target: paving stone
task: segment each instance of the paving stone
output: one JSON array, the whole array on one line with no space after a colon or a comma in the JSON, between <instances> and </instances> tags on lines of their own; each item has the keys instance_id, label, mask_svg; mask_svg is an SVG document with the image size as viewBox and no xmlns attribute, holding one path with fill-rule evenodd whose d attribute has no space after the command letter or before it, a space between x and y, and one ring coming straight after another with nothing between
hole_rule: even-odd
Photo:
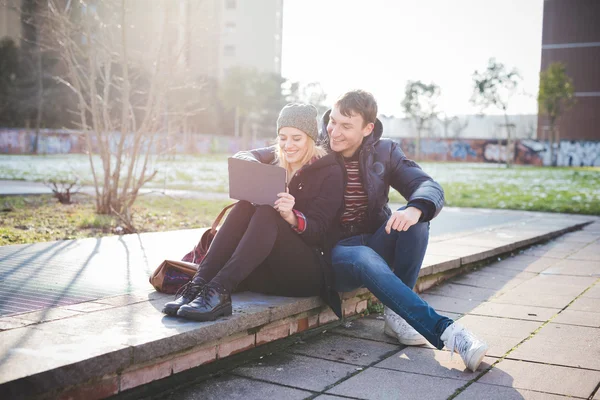
<instances>
[{"instance_id":1,"label":"paving stone","mask_svg":"<svg viewBox=\"0 0 600 400\"><path fill-rule=\"evenodd\" d=\"M525 342L518 348L510 354L510 358L574 367L586 368L600 370L600 343L598 339L600 336L600 329L578 326L550 323L542 328L535 336Z\"/></svg>"},{"instance_id":2,"label":"paving stone","mask_svg":"<svg viewBox=\"0 0 600 400\"><path fill-rule=\"evenodd\" d=\"M466 367L459 354L451 355L450 351L441 351L433 348L429 348L409 346L379 363L375 365L375 367L438 377L457 379L468 381L474 379L477 375L466 368ZM494 358L486 357L479 368L479 372L484 370L497 360Z\"/></svg>"},{"instance_id":3,"label":"paving stone","mask_svg":"<svg viewBox=\"0 0 600 400\"><path fill-rule=\"evenodd\" d=\"M466 314L485 301L479 300L468 300L449 297L431 294L428 292L419 296L440 314L447 313L445 312L453 313Z\"/></svg>"},{"instance_id":4,"label":"paving stone","mask_svg":"<svg viewBox=\"0 0 600 400\"><path fill-rule=\"evenodd\" d=\"M548 275L565 275L588 276L600 276L600 262L594 261L566 260L562 260L544 270L541 274Z\"/></svg>"},{"instance_id":5,"label":"paving stone","mask_svg":"<svg viewBox=\"0 0 600 400\"><path fill-rule=\"evenodd\" d=\"M534 321L538 321L545 322L561 310L557 308L550 308L521 305L508 304L488 302L485 302L468 313L472 315L480 315L507 318L520 319Z\"/></svg>"},{"instance_id":6,"label":"paving stone","mask_svg":"<svg viewBox=\"0 0 600 400\"><path fill-rule=\"evenodd\" d=\"M22 320L10 317L6 317L4 318L0 318L0 331L1 331L23 327L33 323L33 322L25 320Z\"/></svg>"},{"instance_id":7,"label":"paving stone","mask_svg":"<svg viewBox=\"0 0 600 400\"><path fill-rule=\"evenodd\" d=\"M321 395L317 397L316 396L315 400L338 400L349 399L346 397L342 397L331 395Z\"/></svg>"},{"instance_id":8,"label":"paving stone","mask_svg":"<svg viewBox=\"0 0 600 400\"><path fill-rule=\"evenodd\" d=\"M488 266L483 267L472 272L469 272L468 275L472 275L483 276L496 279L505 280L509 280L513 279L520 280L524 281L535 277L540 274L536 272L523 272L513 269L508 269L503 267L497 266L499 263L495 263Z\"/></svg>"},{"instance_id":9,"label":"paving stone","mask_svg":"<svg viewBox=\"0 0 600 400\"><path fill-rule=\"evenodd\" d=\"M483 399L490 400L566 400L568 397L521 389L516 389L503 386L489 385L475 382L462 392L455 398L458 400L479 400Z\"/></svg>"},{"instance_id":10,"label":"paving stone","mask_svg":"<svg viewBox=\"0 0 600 400\"><path fill-rule=\"evenodd\" d=\"M505 359L496 365L486 374L478 380L478 383L489 384L539 391L561 395L587 398L595 388L597 383L600 382L600 371L594 371L535 363Z\"/></svg>"},{"instance_id":11,"label":"paving stone","mask_svg":"<svg viewBox=\"0 0 600 400\"><path fill-rule=\"evenodd\" d=\"M96 302L87 302L83 303L75 304L61 307L63 309L82 312L92 312L109 308L112 308L113 306L109 304L105 304Z\"/></svg>"},{"instance_id":12,"label":"paving stone","mask_svg":"<svg viewBox=\"0 0 600 400\"><path fill-rule=\"evenodd\" d=\"M351 365L298 355L293 355L285 353L280 353L274 355L262 357L259 361L235 369L231 372L233 374L294 387L301 389L316 391L322 391L327 387L357 372L357 367Z\"/></svg>"},{"instance_id":13,"label":"paving stone","mask_svg":"<svg viewBox=\"0 0 600 400\"><path fill-rule=\"evenodd\" d=\"M576 311L580 311L600 313L600 303L598 299L582 296L581 296L571 304L568 308L568 310Z\"/></svg>"},{"instance_id":14,"label":"paving stone","mask_svg":"<svg viewBox=\"0 0 600 400\"><path fill-rule=\"evenodd\" d=\"M539 294L534 292L522 290L518 287L489 301L493 303L499 303L521 305L529 305L537 307L556 308L562 309L566 306L573 300L573 296L562 296L547 294Z\"/></svg>"},{"instance_id":15,"label":"paving stone","mask_svg":"<svg viewBox=\"0 0 600 400\"><path fill-rule=\"evenodd\" d=\"M598 238L597 234L588 233L584 231L574 232L568 233L556 240L564 242L578 242L587 244L595 242Z\"/></svg>"},{"instance_id":16,"label":"paving stone","mask_svg":"<svg viewBox=\"0 0 600 400\"><path fill-rule=\"evenodd\" d=\"M538 257L522 254L516 256L505 259L488 267L484 268L484 270L488 270L492 268L496 268L500 270L512 270L522 272L538 273L546 269L550 266L558 262L560 260Z\"/></svg>"},{"instance_id":17,"label":"paving stone","mask_svg":"<svg viewBox=\"0 0 600 400\"><path fill-rule=\"evenodd\" d=\"M492 289L499 293L508 291L526 281L523 279L513 279L497 275L496 276L487 274L480 274L473 272L459 277L452 280L453 283L473 286L481 288Z\"/></svg>"},{"instance_id":18,"label":"paving stone","mask_svg":"<svg viewBox=\"0 0 600 400\"><path fill-rule=\"evenodd\" d=\"M465 285L461 285L449 283L444 284L433 288L427 291L428 294L468 300L476 300L485 301L494 297L497 292L492 289L479 288Z\"/></svg>"},{"instance_id":19,"label":"paving stone","mask_svg":"<svg viewBox=\"0 0 600 400\"><path fill-rule=\"evenodd\" d=\"M273 399L300 400L311 396L311 392L301 390L235 376L227 375L217 378L212 378L202 383L185 388L172 393L164 398L170 400L210 400L233 399L256 400Z\"/></svg>"},{"instance_id":20,"label":"paving stone","mask_svg":"<svg viewBox=\"0 0 600 400\"><path fill-rule=\"evenodd\" d=\"M32 312L21 314L13 315L12 318L20 320L28 321L34 323L39 323L51 321L58 320L71 317L83 314L78 311L70 310L59 308L51 308L48 309Z\"/></svg>"},{"instance_id":21,"label":"paving stone","mask_svg":"<svg viewBox=\"0 0 600 400\"><path fill-rule=\"evenodd\" d=\"M596 312L578 311L567 308L567 309L561 312L552 322L554 323L576 325L600 328L600 308L596 308Z\"/></svg>"},{"instance_id":22,"label":"paving stone","mask_svg":"<svg viewBox=\"0 0 600 400\"><path fill-rule=\"evenodd\" d=\"M591 245L582 250L568 256L567 259L570 260L578 260L591 261L600 262L600 246Z\"/></svg>"},{"instance_id":23,"label":"paving stone","mask_svg":"<svg viewBox=\"0 0 600 400\"><path fill-rule=\"evenodd\" d=\"M528 292L544 295L547 294L558 296L567 296L576 297L593 284L596 280L596 278L587 277L571 276L541 275L531 279L515 288L512 292L516 293L521 292L521 293Z\"/></svg>"},{"instance_id":24,"label":"paving stone","mask_svg":"<svg viewBox=\"0 0 600 400\"><path fill-rule=\"evenodd\" d=\"M536 249L542 249L560 251L571 252L575 252L580 250L588 246L588 243L585 243L561 240L562 238L560 237L550 242L539 245L534 247Z\"/></svg>"},{"instance_id":25,"label":"paving stone","mask_svg":"<svg viewBox=\"0 0 600 400\"><path fill-rule=\"evenodd\" d=\"M303 343L297 344L291 347L287 350L289 353L298 354L352 364L363 366L370 365L388 356L393 351L398 349L397 345L354 338L331 334L324 334Z\"/></svg>"},{"instance_id":26,"label":"paving stone","mask_svg":"<svg viewBox=\"0 0 600 400\"><path fill-rule=\"evenodd\" d=\"M384 334L384 321L383 316L369 316L362 318L356 319L345 324L343 324L332 330L333 333L349 336L365 339L389 343L389 344L398 345L398 340Z\"/></svg>"},{"instance_id":27,"label":"paving stone","mask_svg":"<svg viewBox=\"0 0 600 400\"><path fill-rule=\"evenodd\" d=\"M600 284L595 284L595 285L586 291L581 297L584 298L591 298L600 299Z\"/></svg>"},{"instance_id":28,"label":"paving stone","mask_svg":"<svg viewBox=\"0 0 600 400\"><path fill-rule=\"evenodd\" d=\"M556 259L564 259L575 252L573 250L551 249L546 248L543 246L538 247L533 247L528 249L523 252L524 255L539 257L549 258Z\"/></svg>"},{"instance_id":29,"label":"paving stone","mask_svg":"<svg viewBox=\"0 0 600 400\"><path fill-rule=\"evenodd\" d=\"M433 379L429 376L408 373L376 368L369 368L329 390L327 394L338 394L344 396L363 399L396 399L400 398L408 400L414 399L417 400L427 399L429 400L446 399L451 395L460 387L466 383L462 380L439 378Z\"/></svg>"}]
</instances>

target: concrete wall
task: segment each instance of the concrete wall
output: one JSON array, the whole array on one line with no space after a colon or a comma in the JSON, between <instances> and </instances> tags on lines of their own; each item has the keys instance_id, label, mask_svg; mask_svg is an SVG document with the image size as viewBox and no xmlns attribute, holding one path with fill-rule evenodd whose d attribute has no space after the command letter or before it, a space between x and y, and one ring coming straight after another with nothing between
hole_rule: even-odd
<instances>
[{"instance_id":1,"label":"concrete wall","mask_svg":"<svg viewBox=\"0 0 600 400\"><path fill-rule=\"evenodd\" d=\"M242 138L226 137L227 136L187 134L166 137L163 133L158 135L153 151L158 152L185 154L198 154L221 153L232 154L243 148ZM82 133L76 131L62 130L47 130L40 130L39 147L39 154L55 154L84 153L86 149L86 141ZM27 154L32 152L35 135L34 131L22 129L0 129L0 154ZM251 144L251 149L270 145L274 141L271 139L256 139ZM115 150L120 137L119 133L114 133L110 141L111 147ZM94 138L92 147L96 149Z\"/></svg>"},{"instance_id":2,"label":"concrete wall","mask_svg":"<svg viewBox=\"0 0 600 400\"><path fill-rule=\"evenodd\" d=\"M506 140L484 139L421 139L421 161L483 162L492 163L506 162ZM153 151L182 154L200 154L219 153L232 154L243 149L242 139L233 137L193 134L188 133L168 136L160 134ZM592 141L562 141L558 147L556 154L558 166L600 166L600 142ZM39 153L46 154L84 153L86 147L85 138L80 132L72 131L41 130L39 144ZM522 139L515 143L515 163L526 165L550 165L550 151L548 142ZM35 135L32 130L0 129L0 154L26 154L31 152ZM397 138L396 140L409 158L414 158L415 138ZM256 139L251 143L250 148L256 148L271 145L273 139ZM120 135L114 134L111 143L115 147Z\"/></svg>"},{"instance_id":3,"label":"concrete wall","mask_svg":"<svg viewBox=\"0 0 600 400\"><path fill-rule=\"evenodd\" d=\"M505 140L466 139L421 139L421 161L447 161L470 162L504 163L507 157L507 148ZM556 150L557 166L600 166L600 142L588 141L562 141ZM523 139L515 142L514 160L516 164L541 166L550 165L550 147L548 142ZM415 142L414 138L403 138L398 140L403 150L409 158L414 158Z\"/></svg>"}]
</instances>

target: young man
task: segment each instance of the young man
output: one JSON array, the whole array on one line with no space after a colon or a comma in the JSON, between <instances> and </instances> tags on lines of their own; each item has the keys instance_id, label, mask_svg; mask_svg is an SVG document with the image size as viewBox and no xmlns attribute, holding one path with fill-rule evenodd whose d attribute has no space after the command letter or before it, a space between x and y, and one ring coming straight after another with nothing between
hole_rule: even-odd
<instances>
[{"instance_id":1,"label":"young man","mask_svg":"<svg viewBox=\"0 0 600 400\"><path fill-rule=\"evenodd\" d=\"M343 156L345 167L345 185L344 208L340 223L341 239L333 249L332 256L336 290L343 292L365 286L386 306L385 319L385 333L396 338L405 345L425 345L425 339L439 349L446 347L459 353L469 369L476 370L489 347L477 339L462 326L448 318L438 314L412 290L416 283L428 243L429 221L441 211L444 201L443 189L414 162L406 158L398 144L388 139L382 139L382 124L377 118L377 103L370 93L357 89L342 95L323 117L322 137L331 150ZM398 191L408 202L406 206L392 212L387 204L390 186Z\"/></svg>"}]
</instances>

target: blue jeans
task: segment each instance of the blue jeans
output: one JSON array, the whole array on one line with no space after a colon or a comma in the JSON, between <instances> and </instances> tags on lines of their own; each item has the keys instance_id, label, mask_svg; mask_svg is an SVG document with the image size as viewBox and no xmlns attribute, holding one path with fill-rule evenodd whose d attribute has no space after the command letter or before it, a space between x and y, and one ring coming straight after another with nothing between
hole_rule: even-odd
<instances>
[{"instance_id":1,"label":"blue jeans","mask_svg":"<svg viewBox=\"0 0 600 400\"><path fill-rule=\"evenodd\" d=\"M392 231L389 235L385 231L385 223L373 234L365 234L346 238L337 243L332 252L333 266L335 277L335 289L340 292L346 292L362 287L369 289L381 302L403 318L432 344L440 350L444 345L440 338L444 330L453 323L451 319L440 315L412 290L416 283L428 243L429 233L429 222L422 222L414 225L406 231Z\"/></svg>"}]
</instances>

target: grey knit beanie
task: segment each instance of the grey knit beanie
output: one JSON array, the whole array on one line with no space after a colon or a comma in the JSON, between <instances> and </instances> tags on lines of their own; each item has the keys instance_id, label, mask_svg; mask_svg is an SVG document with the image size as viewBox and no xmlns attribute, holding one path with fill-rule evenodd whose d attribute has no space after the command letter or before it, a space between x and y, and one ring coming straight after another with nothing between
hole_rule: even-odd
<instances>
[{"instance_id":1,"label":"grey knit beanie","mask_svg":"<svg viewBox=\"0 0 600 400\"><path fill-rule=\"evenodd\" d=\"M318 137L317 110L314 106L306 104L294 103L286 105L280 112L277 122L277 134L282 127L291 127L296 128L304 132L316 142Z\"/></svg>"}]
</instances>

